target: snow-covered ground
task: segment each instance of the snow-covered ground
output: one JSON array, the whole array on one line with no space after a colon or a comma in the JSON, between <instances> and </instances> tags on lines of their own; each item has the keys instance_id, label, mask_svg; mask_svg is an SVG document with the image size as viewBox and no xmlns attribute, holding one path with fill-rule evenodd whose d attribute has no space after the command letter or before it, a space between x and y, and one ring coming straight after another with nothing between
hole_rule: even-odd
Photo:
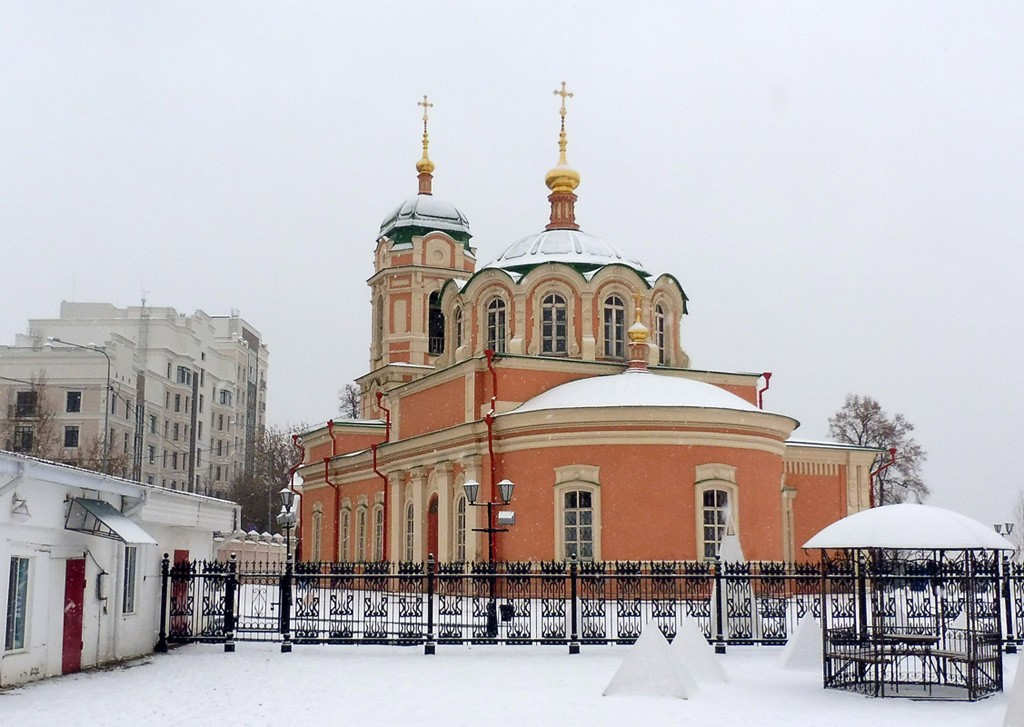
<instances>
[{"instance_id":1,"label":"snow-covered ground","mask_svg":"<svg viewBox=\"0 0 1024 727\"><path fill-rule=\"evenodd\" d=\"M869 698L849 693L822 690L820 672L780 670L778 648L734 648L720 658L731 680L726 684L706 685L690 700L655 697L601 697L628 647L584 647L583 654L570 656L560 647L438 647L437 656L424 656L421 648L305 646L283 655L275 644L239 643L237 653L225 654L220 646L194 645L140 660L120 668L64 677L0 692L0 724L22 727L62 725L233 725L475 725L502 724L539 725L791 725L926 726L945 725L994 727L1001 724L1007 701L1006 692L976 703L943 703ZM1005 658L1007 692L1012 685L1018 657Z\"/></svg>"}]
</instances>

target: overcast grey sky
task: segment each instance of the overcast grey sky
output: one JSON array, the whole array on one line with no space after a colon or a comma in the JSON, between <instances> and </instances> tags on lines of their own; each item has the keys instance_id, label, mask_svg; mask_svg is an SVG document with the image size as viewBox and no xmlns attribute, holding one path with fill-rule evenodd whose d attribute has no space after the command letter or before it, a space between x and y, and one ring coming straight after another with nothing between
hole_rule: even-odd
<instances>
[{"instance_id":1,"label":"overcast grey sky","mask_svg":"<svg viewBox=\"0 0 1024 727\"><path fill-rule=\"evenodd\" d=\"M824 438L827 418L849 393L868 394L912 421L929 456L924 472L936 503L990 522L1007 519L1024 477L1017 457L1024 406L1021 231L1024 227L1024 5L1017 3L405 3L0 3L0 236L4 305L0 307L0 340L10 343L31 317L55 317L62 299L136 305L146 289L150 304L221 314L235 308L263 333L271 349L268 410L270 423L320 422L337 413L336 391L368 366L370 277L375 236L384 215L415 191L421 124L416 100L429 93L435 195L455 202L470 219L481 264L548 221L544 174L557 159L557 85L569 83L569 160L582 175L576 215L583 228L636 254L653 273L674 272L691 299L682 339L695 367L774 372L765 405L800 419L799 437Z\"/></svg>"}]
</instances>

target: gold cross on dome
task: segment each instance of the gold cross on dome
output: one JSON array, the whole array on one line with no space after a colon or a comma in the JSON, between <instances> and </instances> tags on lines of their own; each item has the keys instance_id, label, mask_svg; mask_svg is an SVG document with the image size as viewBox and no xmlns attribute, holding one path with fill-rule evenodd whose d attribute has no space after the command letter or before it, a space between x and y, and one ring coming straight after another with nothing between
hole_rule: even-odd
<instances>
[{"instance_id":1,"label":"gold cross on dome","mask_svg":"<svg viewBox=\"0 0 1024 727\"><path fill-rule=\"evenodd\" d=\"M424 133L428 132L427 131L428 113L428 109L433 107L434 104L428 102L428 96L424 95L422 101L418 102L417 101L417 105L423 107L423 113Z\"/></svg>"},{"instance_id":2,"label":"gold cross on dome","mask_svg":"<svg viewBox=\"0 0 1024 727\"><path fill-rule=\"evenodd\" d=\"M564 126L564 121L566 114L566 99L574 97L573 93L566 90L566 82L562 81L560 90L556 89L553 94L561 97L561 102L560 115L563 121L563 128Z\"/></svg>"}]
</instances>

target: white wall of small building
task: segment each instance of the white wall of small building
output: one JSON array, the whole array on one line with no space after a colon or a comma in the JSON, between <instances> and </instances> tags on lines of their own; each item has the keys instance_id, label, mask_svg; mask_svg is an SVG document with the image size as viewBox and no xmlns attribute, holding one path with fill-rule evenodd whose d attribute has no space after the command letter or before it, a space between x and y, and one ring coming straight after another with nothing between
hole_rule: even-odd
<instances>
[{"instance_id":1,"label":"white wall of small building","mask_svg":"<svg viewBox=\"0 0 1024 727\"><path fill-rule=\"evenodd\" d=\"M24 649L6 651L6 637L0 648L0 687L61 674L62 670L66 562L71 559L85 558L81 667L85 668L150 653L158 640L160 618L161 558L178 550L188 550L190 558L211 559L215 556L214 531L229 532L237 526L239 506L229 502L141 485L0 452L0 489L11 480L11 466L26 465L24 474L14 487L0 496L0 611L7 616L12 557L29 558L28 603ZM120 511L129 511L142 495L147 499L130 518L157 541L157 545L137 545L135 608L132 613L123 613L125 544L120 541L64 529L65 517L71 498L82 497L104 500ZM15 522L11 513L14 495L26 501L31 517L25 522Z\"/></svg>"}]
</instances>

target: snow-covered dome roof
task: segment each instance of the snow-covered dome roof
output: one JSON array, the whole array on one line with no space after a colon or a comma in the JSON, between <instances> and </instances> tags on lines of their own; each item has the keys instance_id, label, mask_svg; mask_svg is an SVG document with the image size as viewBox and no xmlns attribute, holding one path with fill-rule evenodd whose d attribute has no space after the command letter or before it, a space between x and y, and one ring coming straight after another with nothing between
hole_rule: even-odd
<instances>
[{"instance_id":1,"label":"snow-covered dome roof","mask_svg":"<svg viewBox=\"0 0 1024 727\"><path fill-rule=\"evenodd\" d=\"M380 228L380 236L391 235L394 230L404 228L423 228L429 230L437 230L453 233L457 239L468 239L471 235L468 219L462 212L451 203L428 194L419 194L406 200L384 219Z\"/></svg>"},{"instance_id":2,"label":"snow-covered dome roof","mask_svg":"<svg viewBox=\"0 0 1024 727\"><path fill-rule=\"evenodd\" d=\"M495 260L483 267L513 270L532 267L547 262L557 262L584 267L588 270L614 263L624 264L646 275L642 263L608 242L578 230L568 229L552 229L525 237L506 248Z\"/></svg>"},{"instance_id":3,"label":"snow-covered dome roof","mask_svg":"<svg viewBox=\"0 0 1024 727\"><path fill-rule=\"evenodd\" d=\"M695 380L654 374L648 371L628 370L620 374L592 377L573 381L557 386L526 401L511 413L519 413L544 410L613 407L688 407L760 412L758 408L741 398L717 386Z\"/></svg>"},{"instance_id":4,"label":"snow-covered dome roof","mask_svg":"<svg viewBox=\"0 0 1024 727\"><path fill-rule=\"evenodd\" d=\"M923 549L931 550L948 549L954 550L985 549L1013 550L1014 546L990 527L956 512L922 504L902 503L873 508L856 513L834 523L820 531L804 544L804 548L852 549L877 548L918 550Z\"/></svg>"}]
</instances>

